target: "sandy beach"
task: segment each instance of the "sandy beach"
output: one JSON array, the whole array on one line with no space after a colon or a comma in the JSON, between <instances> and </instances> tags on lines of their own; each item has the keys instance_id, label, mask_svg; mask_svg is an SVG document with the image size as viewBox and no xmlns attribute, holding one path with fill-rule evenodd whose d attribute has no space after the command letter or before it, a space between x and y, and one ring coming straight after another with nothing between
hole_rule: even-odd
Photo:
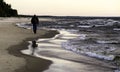
<instances>
[{"instance_id":1,"label":"sandy beach","mask_svg":"<svg viewBox=\"0 0 120 72\"><path fill-rule=\"evenodd\" d=\"M66 31L58 30L60 34L56 31L52 31L48 28L49 29L43 29L41 28L38 30L36 35L34 34L33 33L31 29L27 29L16 26L16 22L18 24L24 23L22 24L30 23L30 18L0 18L0 47L0 72L113 72L116 68L117 67L107 61L87 56L80 54L76 54L76 53L65 49L61 47L61 43L64 43L65 45L66 40L71 39L76 37L77 36ZM30 49L30 43L27 42L30 41L34 41L32 40L37 40L38 46L38 52L37 49L33 56L32 57L31 54L26 54L29 53ZM51 19L40 19L40 21L44 21L45 23L42 24L47 24L50 22L46 22L49 20L51 21ZM52 24L54 23L52 22L51 22L49 23ZM56 37L57 35L58 34L58 37ZM62 24L64 24L63 22Z\"/></svg>"},{"instance_id":2,"label":"sandy beach","mask_svg":"<svg viewBox=\"0 0 120 72\"><path fill-rule=\"evenodd\" d=\"M48 68L49 66L52 62L47 60L42 59L33 57L32 56L22 55L24 54L20 53L20 50L25 49L26 49L28 45L27 41L32 41L30 40L37 39L39 37L45 37L45 34L48 34L49 32L45 30L41 30L35 35L33 34L31 30L24 29L22 28L17 28L19 27L15 26L15 23L26 22L30 22L30 19L28 18L0 18L0 72L38 72L38 71L40 72ZM49 36L52 37L52 35Z\"/></svg>"}]
</instances>

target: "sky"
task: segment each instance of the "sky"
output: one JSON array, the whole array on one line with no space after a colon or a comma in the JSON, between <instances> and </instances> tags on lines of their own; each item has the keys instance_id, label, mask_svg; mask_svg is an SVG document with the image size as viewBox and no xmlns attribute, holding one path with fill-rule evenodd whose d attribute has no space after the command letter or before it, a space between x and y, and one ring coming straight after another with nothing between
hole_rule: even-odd
<instances>
[{"instance_id":1,"label":"sky","mask_svg":"<svg viewBox=\"0 0 120 72\"><path fill-rule=\"evenodd\" d=\"M19 14L32 15L36 14L37 15L48 15L63 16L120 16L120 0L4 0L9 4L11 4L12 8L17 9Z\"/></svg>"}]
</instances>

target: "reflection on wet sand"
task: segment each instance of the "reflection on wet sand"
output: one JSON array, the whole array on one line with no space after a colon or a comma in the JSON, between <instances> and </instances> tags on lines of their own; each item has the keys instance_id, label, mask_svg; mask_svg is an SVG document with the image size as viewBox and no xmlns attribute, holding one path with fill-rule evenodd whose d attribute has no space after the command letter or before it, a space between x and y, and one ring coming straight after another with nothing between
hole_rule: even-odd
<instances>
[{"instance_id":1,"label":"reflection on wet sand","mask_svg":"<svg viewBox=\"0 0 120 72\"><path fill-rule=\"evenodd\" d=\"M78 37L78 35L74 34L69 33L71 32L63 31L63 34L61 30L61 32L62 36L59 37L61 38L47 39L43 39L45 40L41 39L40 41L40 38L37 42L38 44L38 48L35 53L35 56L46 59L53 61L53 63L49 68L48 70L44 71L45 72L80 72L78 71L85 72L104 72L102 71L108 72L112 72L115 67L107 63L97 60L93 58L88 57L76 54L70 51L64 50L66 49L61 48L61 44L62 42L66 42L66 40L71 39ZM30 54L31 48L30 43L29 48L30 49L25 50L20 51L25 54ZM63 37L66 36L66 37L67 38L62 40L62 37Z\"/></svg>"}]
</instances>

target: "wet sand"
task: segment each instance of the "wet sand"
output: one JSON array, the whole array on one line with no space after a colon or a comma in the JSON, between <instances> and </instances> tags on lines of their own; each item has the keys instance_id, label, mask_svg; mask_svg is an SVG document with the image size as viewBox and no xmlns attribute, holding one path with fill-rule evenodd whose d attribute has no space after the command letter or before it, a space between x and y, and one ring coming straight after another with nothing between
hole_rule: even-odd
<instances>
[{"instance_id":1,"label":"wet sand","mask_svg":"<svg viewBox=\"0 0 120 72\"><path fill-rule=\"evenodd\" d=\"M51 36L49 33L51 33L45 30L39 30L37 34L35 35L33 34L31 30L24 29L22 28L17 28L19 27L15 26L15 23L22 22L29 22L30 19L26 18L16 18L18 19L14 18L1 18L0 21L0 72L41 72L46 69L50 67L48 66L53 62L44 59L38 58L32 56L22 55L24 54L20 53L20 50L25 49L26 49L28 45L27 41L39 38L46 37L50 37L54 36L54 31L50 31L52 32ZM49 34L49 36L48 35L46 36L46 34Z\"/></svg>"}]
</instances>

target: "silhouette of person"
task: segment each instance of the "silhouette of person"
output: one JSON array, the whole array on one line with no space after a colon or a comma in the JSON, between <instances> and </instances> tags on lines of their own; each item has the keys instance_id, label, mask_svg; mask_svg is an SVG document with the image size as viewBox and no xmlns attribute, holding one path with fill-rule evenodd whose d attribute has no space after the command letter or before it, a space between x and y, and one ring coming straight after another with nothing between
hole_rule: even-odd
<instances>
[{"instance_id":1,"label":"silhouette of person","mask_svg":"<svg viewBox=\"0 0 120 72\"><path fill-rule=\"evenodd\" d=\"M37 25L39 24L39 20L37 16L35 15L34 15L31 20L31 22L33 26L33 31L35 35L37 31Z\"/></svg>"},{"instance_id":2,"label":"silhouette of person","mask_svg":"<svg viewBox=\"0 0 120 72\"><path fill-rule=\"evenodd\" d=\"M36 41L32 41L32 49L33 47L32 56L34 54L35 50L38 46L36 43Z\"/></svg>"}]
</instances>

